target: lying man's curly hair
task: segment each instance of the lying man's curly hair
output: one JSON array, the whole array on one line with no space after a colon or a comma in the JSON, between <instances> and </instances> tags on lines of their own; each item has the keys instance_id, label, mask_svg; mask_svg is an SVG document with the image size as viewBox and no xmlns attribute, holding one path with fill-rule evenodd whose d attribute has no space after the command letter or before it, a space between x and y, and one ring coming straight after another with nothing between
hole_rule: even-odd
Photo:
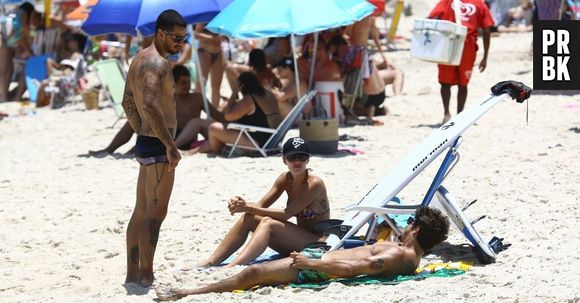
<instances>
[{"instance_id":1,"label":"lying man's curly hair","mask_svg":"<svg viewBox=\"0 0 580 303\"><path fill-rule=\"evenodd\" d=\"M422 249L426 251L446 240L449 229L449 219L438 209L430 207L420 207L415 214L415 219L413 223L413 227L419 227L419 231L417 236L417 240Z\"/></svg>"}]
</instances>

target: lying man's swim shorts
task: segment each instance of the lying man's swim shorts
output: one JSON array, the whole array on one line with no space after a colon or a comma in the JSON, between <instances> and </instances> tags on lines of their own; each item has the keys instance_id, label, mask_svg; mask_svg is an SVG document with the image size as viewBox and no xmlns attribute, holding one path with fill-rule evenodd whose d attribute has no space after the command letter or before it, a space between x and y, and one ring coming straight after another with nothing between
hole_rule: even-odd
<instances>
[{"instance_id":1,"label":"lying man's swim shorts","mask_svg":"<svg viewBox=\"0 0 580 303\"><path fill-rule=\"evenodd\" d=\"M298 283L314 283L326 281L337 277L325 273L313 270L304 269L299 271L298 276ZM311 259L315 259L319 260L326 251L321 248L306 248L299 253Z\"/></svg>"},{"instance_id":2,"label":"lying man's swim shorts","mask_svg":"<svg viewBox=\"0 0 580 303\"><path fill-rule=\"evenodd\" d=\"M137 138L136 147L136 151L135 155L138 162L142 165L148 166L152 164L169 162L167 157L165 145L156 137L143 136L139 135Z\"/></svg>"}]
</instances>

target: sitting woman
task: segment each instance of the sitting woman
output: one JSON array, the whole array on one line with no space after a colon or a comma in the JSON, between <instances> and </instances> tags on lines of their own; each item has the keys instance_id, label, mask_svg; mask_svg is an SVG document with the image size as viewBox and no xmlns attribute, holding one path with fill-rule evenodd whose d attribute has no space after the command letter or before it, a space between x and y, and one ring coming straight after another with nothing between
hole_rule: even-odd
<instances>
[{"instance_id":1,"label":"sitting woman","mask_svg":"<svg viewBox=\"0 0 580 303\"><path fill-rule=\"evenodd\" d=\"M320 235L314 232L313 226L317 223L329 219L330 214L326 188L322 179L309 173L307 166L310 154L308 145L302 138L296 137L288 140L283 147L283 161L289 171L281 174L276 180L269 192L256 203L248 203L242 197L236 196L229 201L228 208L231 213L243 213L243 215L226 235L218 247L206 261L200 265L205 266L215 266L220 264L239 249L245 242L250 232L253 232L253 236L235 259L225 267L247 264L263 253L268 246L283 255L287 256L293 251L299 251L309 243L322 240ZM288 195L288 200L284 209L269 208L284 192ZM298 219L296 224L286 221L294 216Z\"/></svg>"},{"instance_id":2,"label":"sitting woman","mask_svg":"<svg viewBox=\"0 0 580 303\"><path fill-rule=\"evenodd\" d=\"M270 128L277 128L281 120L276 100L274 96L267 90L262 85L257 78L252 72L246 72L239 75L237 85L243 96L242 100L237 100L238 92L234 90L223 112L225 121L255 126ZM210 124L208 132L209 137L207 141L199 147L193 149L188 153L219 153L225 144L234 144L240 132L236 130L227 129L227 123L214 122ZM264 145L271 135L268 133L256 132L251 134L252 138L260 145ZM245 136L239 140L239 146L253 147L252 142Z\"/></svg>"}]
</instances>

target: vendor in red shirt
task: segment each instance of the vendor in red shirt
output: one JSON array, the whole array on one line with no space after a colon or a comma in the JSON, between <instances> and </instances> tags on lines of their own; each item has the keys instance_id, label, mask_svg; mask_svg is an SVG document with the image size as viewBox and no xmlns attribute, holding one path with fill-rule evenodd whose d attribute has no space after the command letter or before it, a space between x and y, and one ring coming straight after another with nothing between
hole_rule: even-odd
<instances>
[{"instance_id":1,"label":"vendor in red shirt","mask_svg":"<svg viewBox=\"0 0 580 303\"><path fill-rule=\"evenodd\" d=\"M486 5L483 0L463 0L459 1L462 19L462 25L466 26L468 31L464 45L461 61L459 66L444 65L438 65L438 78L441 85L441 93L444 109L444 114L443 125L451 118L449 106L452 85L458 85L457 106L457 114L463 110L467 96L467 86L472 74L472 70L476 59L478 30L481 27L483 35L484 54L479 66L480 73L485 70L490 42L490 28L494 25L494 21ZM455 18L453 0L440 0L439 2L429 15L429 18L434 19L447 20L455 23Z\"/></svg>"}]
</instances>

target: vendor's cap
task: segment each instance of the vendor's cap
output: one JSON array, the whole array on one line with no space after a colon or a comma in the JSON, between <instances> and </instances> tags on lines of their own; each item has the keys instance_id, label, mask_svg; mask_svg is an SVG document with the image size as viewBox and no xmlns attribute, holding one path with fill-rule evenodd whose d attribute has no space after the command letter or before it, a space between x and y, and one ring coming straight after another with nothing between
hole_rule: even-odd
<instances>
[{"instance_id":1,"label":"vendor's cap","mask_svg":"<svg viewBox=\"0 0 580 303\"><path fill-rule=\"evenodd\" d=\"M283 154L284 156L288 156L300 154L310 156L310 149L308 143L303 139L299 137L295 137L288 139L283 146Z\"/></svg>"},{"instance_id":2,"label":"vendor's cap","mask_svg":"<svg viewBox=\"0 0 580 303\"><path fill-rule=\"evenodd\" d=\"M288 57L283 57L283 58L279 60L275 67L285 67L289 68L293 71L295 70L294 67L294 61L292 57L286 56Z\"/></svg>"}]
</instances>

